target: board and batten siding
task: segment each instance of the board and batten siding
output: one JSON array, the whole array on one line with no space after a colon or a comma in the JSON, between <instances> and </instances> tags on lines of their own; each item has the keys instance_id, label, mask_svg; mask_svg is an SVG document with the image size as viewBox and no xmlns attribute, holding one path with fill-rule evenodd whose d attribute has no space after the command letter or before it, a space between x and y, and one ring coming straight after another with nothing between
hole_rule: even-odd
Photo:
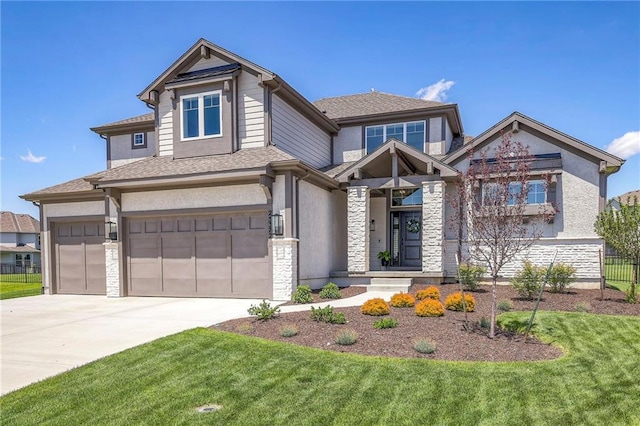
<instances>
[{"instance_id":1,"label":"board and batten siding","mask_svg":"<svg viewBox=\"0 0 640 426\"><path fill-rule=\"evenodd\" d=\"M173 107L169 92L164 90L160 95L160 99L158 107L158 115L159 119L158 128L158 156L173 156Z\"/></svg>"},{"instance_id":2,"label":"board and batten siding","mask_svg":"<svg viewBox=\"0 0 640 426\"><path fill-rule=\"evenodd\" d=\"M201 59L186 72L200 71L200 70L222 66L230 64L229 62L222 59L213 55L212 55L207 59Z\"/></svg>"},{"instance_id":3,"label":"board and batten siding","mask_svg":"<svg viewBox=\"0 0 640 426\"><path fill-rule=\"evenodd\" d=\"M272 138L275 145L280 149L317 168L324 167L332 163L331 152L331 136L319 128L275 94L272 98Z\"/></svg>"},{"instance_id":4,"label":"board and batten siding","mask_svg":"<svg viewBox=\"0 0 640 426\"><path fill-rule=\"evenodd\" d=\"M257 77L247 72L242 72L238 78L238 97L239 105L238 129L240 144L240 148L253 148L265 146L264 118L264 89L259 86Z\"/></svg>"}]
</instances>

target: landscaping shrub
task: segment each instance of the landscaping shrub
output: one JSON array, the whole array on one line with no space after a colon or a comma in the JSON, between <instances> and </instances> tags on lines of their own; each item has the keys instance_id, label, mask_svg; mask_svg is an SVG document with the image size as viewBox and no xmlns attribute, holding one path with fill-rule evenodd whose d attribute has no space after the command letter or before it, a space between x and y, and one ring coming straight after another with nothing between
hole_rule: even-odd
<instances>
[{"instance_id":1,"label":"landscaping shrub","mask_svg":"<svg viewBox=\"0 0 640 426\"><path fill-rule=\"evenodd\" d=\"M534 266L530 261L525 261L523 268L514 277L510 282L519 295L521 297L530 300L534 299L534 295L538 294L542 285L547 270L543 267Z\"/></svg>"},{"instance_id":2,"label":"landscaping shrub","mask_svg":"<svg viewBox=\"0 0 640 426\"><path fill-rule=\"evenodd\" d=\"M575 305L575 310L578 312L590 312L591 310L591 305L587 302L580 302Z\"/></svg>"},{"instance_id":3,"label":"landscaping shrub","mask_svg":"<svg viewBox=\"0 0 640 426\"><path fill-rule=\"evenodd\" d=\"M389 313L389 306L385 300L381 298L374 298L368 300L362 305L361 309L361 313L367 315L377 316L388 315Z\"/></svg>"},{"instance_id":4,"label":"landscaping shrub","mask_svg":"<svg viewBox=\"0 0 640 426\"><path fill-rule=\"evenodd\" d=\"M405 293L398 293L391 296L390 306L401 308L406 307L413 307L415 304L415 299L412 295Z\"/></svg>"},{"instance_id":5,"label":"landscaping shrub","mask_svg":"<svg viewBox=\"0 0 640 426\"><path fill-rule=\"evenodd\" d=\"M285 325L280 328L280 335L283 337L292 337L298 334L298 329L296 325L294 324L287 324L289 325Z\"/></svg>"},{"instance_id":6,"label":"landscaping shrub","mask_svg":"<svg viewBox=\"0 0 640 426\"><path fill-rule=\"evenodd\" d=\"M576 279L575 274L577 269L568 264L558 263L553 265L550 272L548 279L549 291L553 293L561 293L573 283Z\"/></svg>"},{"instance_id":7,"label":"landscaping shrub","mask_svg":"<svg viewBox=\"0 0 640 426\"><path fill-rule=\"evenodd\" d=\"M327 283L322 289L319 294L319 297L323 299L338 299L342 298L340 293L339 288L335 283L331 282Z\"/></svg>"},{"instance_id":8,"label":"landscaping shrub","mask_svg":"<svg viewBox=\"0 0 640 426\"><path fill-rule=\"evenodd\" d=\"M479 323L478 323L480 327L484 329L488 329L490 327L490 323L489 319L483 316L483 317L480 318Z\"/></svg>"},{"instance_id":9,"label":"landscaping shrub","mask_svg":"<svg viewBox=\"0 0 640 426\"><path fill-rule=\"evenodd\" d=\"M459 280L465 290L472 291L476 291L479 283L482 276L486 272L486 268L478 265L474 265L469 263L463 263L459 265Z\"/></svg>"},{"instance_id":10,"label":"landscaping shrub","mask_svg":"<svg viewBox=\"0 0 640 426\"><path fill-rule=\"evenodd\" d=\"M464 308L462 300L462 296L461 292L457 292L448 296L445 300L445 305L446 309L454 311L463 311ZM475 308L475 300L473 296L469 294L465 294L464 300L465 300L467 312L473 312Z\"/></svg>"},{"instance_id":11,"label":"landscaping shrub","mask_svg":"<svg viewBox=\"0 0 640 426\"><path fill-rule=\"evenodd\" d=\"M258 319L264 321L274 318L280 312L280 308L278 306L272 307L268 301L264 300L258 305L253 305L248 309L248 313L253 316L257 316Z\"/></svg>"},{"instance_id":12,"label":"landscaping shrub","mask_svg":"<svg viewBox=\"0 0 640 426\"><path fill-rule=\"evenodd\" d=\"M247 322L241 322L243 323L236 325L235 330L239 333L246 334L250 333L254 330L254 326L251 323Z\"/></svg>"},{"instance_id":13,"label":"landscaping shrub","mask_svg":"<svg viewBox=\"0 0 640 426\"><path fill-rule=\"evenodd\" d=\"M351 345L356 343L358 336L357 331L350 329L344 329L336 334L336 343L343 345Z\"/></svg>"},{"instance_id":14,"label":"landscaping shrub","mask_svg":"<svg viewBox=\"0 0 640 426\"><path fill-rule=\"evenodd\" d=\"M625 299L627 303L634 304L638 302L638 293L634 292L633 288L629 288L625 293Z\"/></svg>"},{"instance_id":15,"label":"landscaping shrub","mask_svg":"<svg viewBox=\"0 0 640 426\"><path fill-rule=\"evenodd\" d=\"M377 329L386 329L393 328L397 327L398 323L399 322L395 319L391 318L381 318L381 319L374 321L374 328Z\"/></svg>"},{"instance_id":16,"label":"landscaping shrub","mask_svg":"<svg viewBox=\"0 0 640 426\"><path fill-rule=\"evenodd\" d=\"M504 312L508 312L512 310L513 308L513 304L510 300L506 299L504 299L497 302L497 309L500 311Z\"/></svg>"},{"instance_id":17,"label":"landscaping shrub","mask_svg":"<svg viewBox=\"0 0 640 426\"><path fill-rule=\"evenodd\" d=\"M338 312L334 312L332 306L327 306L323 308L317 308L311 307L310 319L314 320L312 321L323 322L333 324L342 324L346 323L346 319L344 313Z\"/></svg>"},{"instance_id":18,"label":"landscaping shrub","mask_svg":"<svg viewBox=\"0 0 640 426\"><path fill-rule=\"evenodd\" d=\"M293 294L292 299L295 303L304 304L313 302L312 292L310 287L307 285L302 285L297 287L296 291Z\"/></svg>"},{"instance_id":19,"label":"landscaping shrub","mask_svg":"<svg viewBox=\"0 0 640 426\"><path fill-rule=\"evenodd\" d=\"M417 352L425 354L430 354L435 352L436 348L435 342L432 341L428 339L416 339L413 343L413 347Z\"/></svg>"},{"instance_id":20,"label":"landscaping shrub","mask_svg":"<svg viewBox=\"0 0 640 426\"><path fill-rule=\"evenodd\" d=\"M430 286L426 288L417 292L416 297L416 299L421 300L430 299L439 300L440 298L440 293L437 287L433 286Z\"/></svg>"},{"instance_id":21,"label":"landscaping shrub","mask_svg":"<svg viewBox=\"0 0 640 426\"><path fill-rule=\"evenodd\" d=\"M415 312L417 316L424 317L434 317L443 316L445 310L443 304L439 300L429 299L424 299L418 303L415 307Z\"/></svg>"}]
</instances>

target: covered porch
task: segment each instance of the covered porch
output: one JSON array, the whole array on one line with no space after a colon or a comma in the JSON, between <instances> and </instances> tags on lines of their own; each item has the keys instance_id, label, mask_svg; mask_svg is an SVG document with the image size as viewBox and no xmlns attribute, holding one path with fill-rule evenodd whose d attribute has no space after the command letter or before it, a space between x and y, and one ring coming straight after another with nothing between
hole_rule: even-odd
<instances>
[{"instance_id":1,"label":"covered porch","mask_svg":"<svg viewBox=\"0 0 640 426\"><path fill-rule=\"evenodd\" d=\"M433 158L395 139L390 139L373 152L352 165L336 177L347 193L347 271L332 271L331 277L346 284L370 284L372 280L397 278L410 279L414 282L425 283L441 282L447 275L444 266L444 233L446 225L446 213L445 186L456 179L457 171ZM379 260L379 253L388 253L389 262Z\"/></svg>"}]
</instances>

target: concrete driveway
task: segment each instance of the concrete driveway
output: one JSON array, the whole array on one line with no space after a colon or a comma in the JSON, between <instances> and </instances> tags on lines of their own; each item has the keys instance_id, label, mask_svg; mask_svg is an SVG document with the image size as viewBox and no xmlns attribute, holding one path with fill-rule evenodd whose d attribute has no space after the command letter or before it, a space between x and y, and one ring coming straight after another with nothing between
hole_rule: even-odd
<instances>
[{"instance_id":1,"label":"concrete driveway","mask_svg":"<svg viewBox=\"0 0 640 426\"><path fill-rule=\"evenodd\" d=\"M251 304L256 304L260 300L242 299L190 299L147 297L108 298L103 296L56 295L44 295L0 301L1 317L0 348L0 395L100 358L149 341L195 327L211 325L231 319L248 316L247 310Z\"/></svg>"}]
</instances>

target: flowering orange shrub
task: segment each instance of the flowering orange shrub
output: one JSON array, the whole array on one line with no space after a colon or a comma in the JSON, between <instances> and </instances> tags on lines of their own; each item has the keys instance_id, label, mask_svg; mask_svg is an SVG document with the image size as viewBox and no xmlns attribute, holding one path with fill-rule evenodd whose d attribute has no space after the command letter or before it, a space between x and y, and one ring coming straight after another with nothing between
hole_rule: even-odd
<instances>
[{"instance_id":1,"label":"flowering orange shrub","mask_svg":"<svg viewBox=\"0 0 640 426\"><path fill-rule=\"evenodd\" d=\"M401 308L406 307L413 307L415 304L415 299L412 295L405 293L398 293L391 296L390 306Z\"/></svg>"},{"instance_id":2,"label":"flowering orange shrub","mask_svg":"<svg viewBox=\"0 0 640 426\"><path fill-rule=\"evenodd\" d=\"M385 300L381 298L374 298L369 300L368 300L362 305L361 310L362 314L375 316L388 315L389 313L389 306Z\"/></svg>"},{"instance_id":3,"label":"flowering orange shrub","mask_svg":"<svg viewBox=\"0 0 640 426\"><path fill-rule=\"evenodd\" d=\"M443 316L445 311L443 304L439 300L431 299L427 298L418 303L415 307L415 311L417 316L426 317L432 317Z\"/></svg>"},{"instance_id":4,"label":"flowering orange shrub","mask_svg":"<svg viewBox=\"0 0 640 426\"><path fill-rule=\"evenodd\" d=\"M425 289L421 290L417 292L416 297L419 300L431 299L438 300L440 299L440 293L437 287L433 286L430 286Z\"/></svg>"},{"instance_id":5,"label":"flowering orange shrub","mask_svg":"<svg viewBox=\"0 0 640 426\"><path fill-rule=\"evenodd\" d=\"M462 298L461 292L457 292L450 295L445 299L445 303L446 309L454 311L463 311L463 307ZM466 304L467 312L473 312L475 308L475 300L473 296L465 292L465 300Z\"/></svg>"}]
</instances>

